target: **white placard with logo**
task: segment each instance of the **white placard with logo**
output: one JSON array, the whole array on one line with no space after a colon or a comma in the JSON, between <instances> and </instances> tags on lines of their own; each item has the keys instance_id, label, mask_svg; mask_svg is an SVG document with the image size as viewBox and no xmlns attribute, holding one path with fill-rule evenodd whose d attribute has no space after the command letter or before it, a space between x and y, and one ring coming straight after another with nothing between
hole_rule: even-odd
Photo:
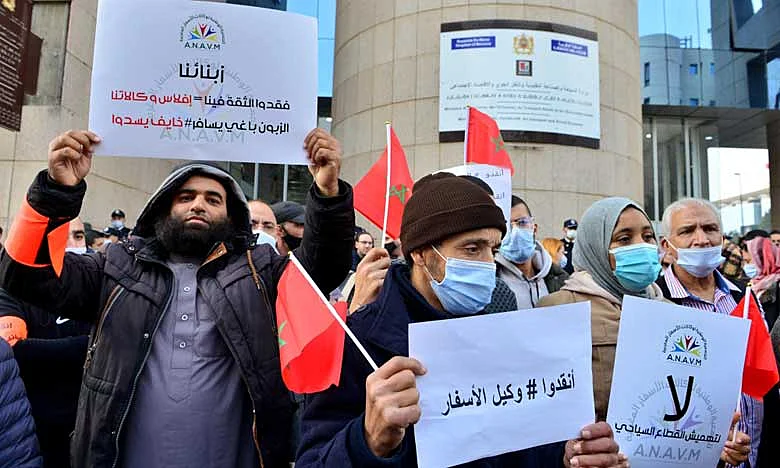
<instances>
[{"instance_id":1,"label":"white placard with logo","mask_svg":"<svg viewBox=\"0 0 780 468\"><path fill-rule=\"evenodd\" d=\"M512 177L509 169L491 165L483 164L469 164L448 168L436 172L448 172L457 175L468 175L476 177L484 181L490 187L493 192L493 198L496 204L502 211L508 224L510 219L512 188Z\"/></svg>"},{"instance_id":2,"label":"white placard with logo","mask_svg":"<svg viewBox=\"0 0 780 468\"><path fill-rule=\"evenodd\" d=\"M468 106L473 106L495 118L506 141L532 141L568 144L598 148L600 138L599 51L596 33L562 25L534 22L499 20L484 20L443 24L440 36L440 70L439 133L464 132Z\"/></svg>"},{"instance_id":3,"label":"white placard with logo","mask_svg":"<svg viewBox=\"0 0 780 468\"><path fill-rule=\"evenodd\" d=\"M643 468L668 467L690 468L716 465L725 442L739 393L750 321L722 314L710 313L665 303L625 296L623 305L607 419L615 433L615 438L633 467Z\"/></svg>"},{"instance_id":4,"label":"white placard with logo","mask_svg":"<svg viewBox=\"0 0 780 468\"><path fill-rule=\"evenodd\" d=\"M143 0L100 0L98 7L90 103L89 127L104 139L96 148L97 155L305 164L306 158L302 147L305 135L316 126L317 84L317 27L315 18L268 9L222 3Z\"/></svg>"},{"instance_id":5,"label":"white placard with logo","mask_svg":"<svg viewBox=\"0 0 780 468\"><path fill-rule=\"evenodd\" d=\"M583 427L593 422L594 410L591 364L590 302L552 307L410 324L409 329L409 354L424 364L427 374L417 379L422 417L414 428L418 465L422 467L444 467L549 443L576 438Z\"/></svg>"}]
</instances>

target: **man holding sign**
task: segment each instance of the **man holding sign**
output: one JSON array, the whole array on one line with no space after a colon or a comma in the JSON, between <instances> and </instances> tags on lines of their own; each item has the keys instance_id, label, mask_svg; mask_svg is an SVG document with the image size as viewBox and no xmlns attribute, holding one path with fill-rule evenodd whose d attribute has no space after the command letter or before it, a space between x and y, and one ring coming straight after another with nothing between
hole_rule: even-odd
<instances>
[{"instance_id":1,"label":"man holding sign","mask_svg":"<svg viewBox=\"0 0 780 468\"><path fill-rule=\"evenodd\" d=\"M68 223L81 209L94 149L102 140L90 131L69 131L58 136L49 145L48 168L38 174L13 225L0 260L0 286L16 297L72 319L95 323L86 358L71 453L74 467L101 467L287 467L293 404L280 376L279 343L272 304L278 281L288 261L267 245L252 246L249 210L238 183L226 172L205 164L188 164L174 171L151 197L128 241L110 245L105 253L65 254ZM339 142L322 129L311 131L304 142L314 180L307 199L306 230L296 255L322 290L331 291L348 270L354 221L351 186L339 180L341 158Z\"/></svg>"},{"instance_id":2,"label":"man holding sign","mask_svg":"<svg viewBox=\"0 0 780 468\"><path fill-rule=\"evenodd\" d=\"M350 327L381 367L374 373L354 346L346 345L340 384L308 399L302 423L302 437L297 464L306 467L413 467L418 466L412 426L422 417L415 377L426 374L424 364L408 357L408 325L412 323L446 319L480 313L490 301L495 283L494 255L506 230L504 216L488 194L475 184L446 172L425 177L415 184L415 193L406 205L401 226L402 246L408 265L394 264L390 268L378 299L348 318ZM578 440L547 445L480 460L477 466L502 467L606 467L627 466L625 457L619 453L609 426L604 422L585 426Z\"/></svg>"}]
</instances>

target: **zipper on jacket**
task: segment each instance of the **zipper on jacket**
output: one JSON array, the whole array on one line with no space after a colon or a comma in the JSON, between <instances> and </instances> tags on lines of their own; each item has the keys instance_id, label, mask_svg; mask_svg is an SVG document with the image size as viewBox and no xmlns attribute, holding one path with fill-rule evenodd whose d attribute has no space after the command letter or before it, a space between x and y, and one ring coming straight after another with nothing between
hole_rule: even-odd
<instances>
[{"instance_id":1,"label":"zipper on jacket","mask_svg":"<svg viewBox=\"0 0 780 468\"><path fill-rule=\"evenodd\" d=\"M116 468L119 460L119 442L123 426L131 408L138 383L138 381L150 354L154 336L155 336L164 316L167 312L172 301L174 286L175 285L171 284L164 309L161 311L151 335L148 340L147 349L140 366L134 378L127 404L121 418L114 435L113 433L115 445L115 455L112 468ZM143 258L143 260L158 264L163 266L167 272L173 275L172 271L163 262L148 258Z\"/></svg>"},{"instance_id":2,"label":"zipper on jacket","mask_svg":"<svg viewBox=\"0 0 780 468\"><path fill-rule=\"evenodd\" d=\"M125 290L123 286L116 285L110 294L106 305L100 317L92 344L87 351L84 366L85 370L89 368L95 351L99 343L102 333L102 328L108 315L110 312L113 306L121 295Z\"/></svg>"}]
</instances>

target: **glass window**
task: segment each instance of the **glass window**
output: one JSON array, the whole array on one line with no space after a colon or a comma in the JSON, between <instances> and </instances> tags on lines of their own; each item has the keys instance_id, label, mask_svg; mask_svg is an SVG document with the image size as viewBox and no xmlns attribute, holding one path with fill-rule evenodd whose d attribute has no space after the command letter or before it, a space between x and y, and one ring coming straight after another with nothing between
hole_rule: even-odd
<instances>
[{"instance_id":1,"label":"glass window","mask_svg":"<svg viewBox=\"0 0 780 468\"><path fill-rule=\"evenodd\" d=\"M697 98L690 98L689 101L689 105L692 106L698 106L699 104L699 99Z\"/></svg>"},{"instance_id":2,"label":"glass window","mask_svg":"<svg viewBox=\"0 0 780 468\"><path fill-rule=\"evenodd\" d=\"M645 87L649 86L650 82L650 62L645 62L644 65L644 85Z\"/></svg>"},{"instance_id":3,"label":"glass window","mask_svg":"<svg viewBox=\"0 0 780 468\"><path fill-rule=\"evenodd\" d=\"M695 76L698 75L698 64L690 64L689 67L689 73L691 76Z\"/></svg>"}]
</instances>

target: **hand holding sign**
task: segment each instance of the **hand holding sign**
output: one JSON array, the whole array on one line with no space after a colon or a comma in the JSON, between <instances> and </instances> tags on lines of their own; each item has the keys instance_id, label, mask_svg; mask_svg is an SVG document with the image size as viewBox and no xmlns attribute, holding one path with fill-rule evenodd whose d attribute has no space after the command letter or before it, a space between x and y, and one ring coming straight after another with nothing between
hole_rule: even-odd
<instances>
[{"instance_id":1,"label":"hand holding sign","mask_svg":"<svg viewBox=\"0 0 780 468\"><path fill-rule=\"evenodd\" d=\"M341 146L338 140L326 131L320 128L317 128L310 132L306 137L304 141L304 149L306 150L309 163L309 170L314 178L318 188L325 196L336 196L339 190L338 185L338 180L340 172L341 160Z\"/></svg>"},{"instance_id":2,"label":"hand holding sign","mask_svg":"<svg viewBox=\"0 0 780 468\"><path fill-rule=\"evenodd\" d=\"M587 426L583 428L578 439L568 441L565 447L564 464L567 468L582 467L608 467L627 468L629 464L625 455L618 452L619 448L617 442L615 442L611 427L605 422L598 422Z\"/></svg>"},{"instance_id":3,"label":"hand holding sign","mask_svg":"<svg viewBox=\"0 0 780 468\"><path fill-rule=\"evenodd\" d=\"M425 375L426 371L422 364L415 359L397 356L391 359L368 377L366 381L366 405L364 427L364 436L371 451L379 457L387 457L401 444L408 426L417 422L422 414L419 404L419 393L416 386L415 376Z\"/></svg>"},{"instance_id":4,"label":"hand holding sign","mask_svg":"<svg viewBox=\"0 0 780 468\"><path fill-rule=\"evenodd\" d=\"M68 186L74 186L80 183L86 176L91 168L92 154L92 145L100 142L100 139L94 132L70 130L55 137L49 144L48 161L48 174L57 183Z\"/></svg>"},{"instance_id":5,"label":"hand holding sign","mask_svg":"<svg viewBox=\"0 0 780 468\"><path fill-rule=\"evenodd\" d=\"M738 411L733 416L731 428L728 435L727 441L722 451L720 459L725 462L733 466L737 466L745 462L748 458L751 448L751 438L746 434L737 430L736 440L733 436L737 424L741 416Z\"/></svg>"}]
</instances>

